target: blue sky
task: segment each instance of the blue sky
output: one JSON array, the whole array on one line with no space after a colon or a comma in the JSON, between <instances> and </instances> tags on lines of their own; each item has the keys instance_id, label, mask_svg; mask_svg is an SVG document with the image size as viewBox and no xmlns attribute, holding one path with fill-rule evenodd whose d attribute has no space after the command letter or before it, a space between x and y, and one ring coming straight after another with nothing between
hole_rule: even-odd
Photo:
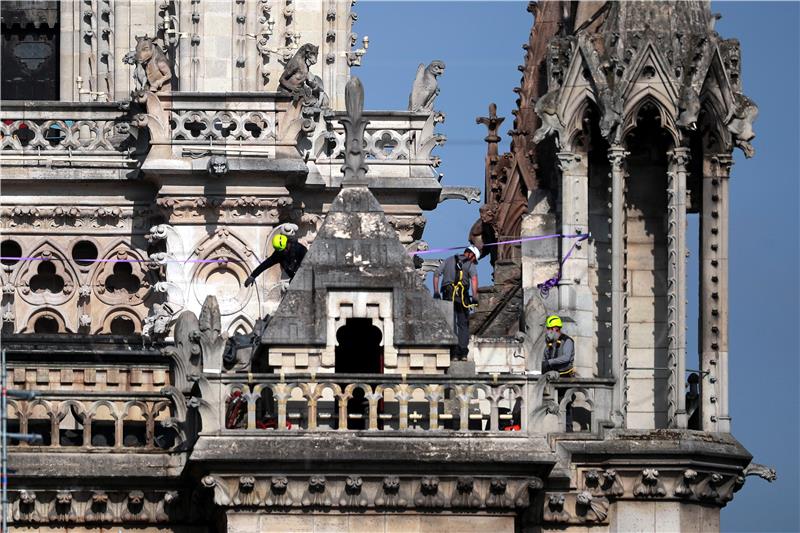
<instances>
[{"instance_id":1,"label":"blue sky","mask_svg":"<svg viewBox=\"0 0 800 533\"><path fill-rule=\"evenodd\" d=\"M777 467L779 478L773 485L752 477L722 514L723 531L800 531L799 505L798 388L800 343L798 233L800 119L798 73L800 62L800 4L793 2L714 2L712 10L723 15L716 28L723 37L741 40L744 92L759 104L755 158L747 161L737 150L731 182L730 286L730 398L734 436L762 463ZM440 58L447 64L436 108L446 113L446 122L438 128L448 136L448 143L437 152L442 158L443 184L484 187L485 128L475 124L475 117L486 114L489 102L497 102L498 114L506 117L503 134L511 127L515 96L512 90L521 81L517 66L523 62L522 44L526 42L533 18L525 10L527 2L383 2L362 0L354 7L359 16L354 31L370 37L370 47L361 67L352 71L365 83L367 109L405 109L418 63ZM428 216L425 238L433 246L455 246L465 242L470 225L477 217L477 204L449 201ZM696 305L696 279L690 278L690 304ZM695 354L695 336L690 334L689 354ZM482 282L488 283L488 268L481 266ZM689 316L689 325L695 324L696 313Z\"/></svg>"}]
</instances>

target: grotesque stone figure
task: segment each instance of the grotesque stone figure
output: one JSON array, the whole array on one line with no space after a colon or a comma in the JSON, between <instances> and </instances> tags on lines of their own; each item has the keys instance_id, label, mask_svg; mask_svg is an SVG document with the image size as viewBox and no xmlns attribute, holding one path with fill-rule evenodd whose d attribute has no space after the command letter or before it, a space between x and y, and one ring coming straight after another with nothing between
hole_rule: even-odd
<instances>
[{"instance_id":1,"label":"grotesque stone figure","mask_svg":"<svg viewBox=\"0 0 800 533\"><path fill-rule=\"evenodd\" d=\"M301 46L287 64L279 81L279 91L290 94L296 99L302 99L305 106L313 106L321 108L328 108L328 98L324 91L321 78L310 73L310 67L317 62L319 48L315 45L308 43Z\"/></svg>"},{"instance_id":2,"label":"grotesque stone figure","mask_svg":"<svg viewBox=\"0 0 800 533\"><path fill-rule=\"evenodd\" d=\"M172 72L165 54L152 38L146 35L143 37L136 37L137 41L135 52L135 59L142 67L146 75L147 81L145 85L146 89L153 92L167 92L171 91L171 84Z\"/></svg>"},{"instance_id":3,"label":"grotesque stone figure","mask_svg":"<svg viewBox=\"0 0 800 533\"><path fill-rule=\"evenodd\" d=\"M223 155L214 155L210 157L208 165L208 170L209 174L213 177L222 177L228 172L229 168L227 158Z\"/></svg>"},{"instance_id":4,"label":"grotesque stone figure","mask_svg":"<svg viewBox=\"0 0 800 533\"><path fill-rule=\"evenodd\" d=\"M134 66L133 78L134 80L134 91L144 90L147 83L147 76L143 67L136 59L136 50L129 51L123 58L122 63Z\"/></svg>"},{"instance_id":5,"label":"grotesque stone figure","mask_svg":"<svg viewBox=\"0 0 800 533\"><path fill-rule=\"evenodd\" d=\"M426 68L423 63L419 65L416 76L409 99L408 111L419 112L432 111L435 98L439 93L437 78L444 73L445 67L445 63L439 60L433 60Z\"/></svg>"},{"instance_id":6,"label":"grotesque stone figure","mask_svg":"<svg viewBox=\"0 0 800 533\"><path fill-rule=\"evenodd\" d=\"M468 238L469 242L477 246L481 251L481 258L488 254L492 267L496 263L498 250L496 246L490 246L497 242L497 233L494 225L496 220L496 210L495 206L488 204L484 204L479 210L480 218L473 225L470 230ZM485 252L484 249L487 245L490 245Z\"/></svg>"}]
</instances>

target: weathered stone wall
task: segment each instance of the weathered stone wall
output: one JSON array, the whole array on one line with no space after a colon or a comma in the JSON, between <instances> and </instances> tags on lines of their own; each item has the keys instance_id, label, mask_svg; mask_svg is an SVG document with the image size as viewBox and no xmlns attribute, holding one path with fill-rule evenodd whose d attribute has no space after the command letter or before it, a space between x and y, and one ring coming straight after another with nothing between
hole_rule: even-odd
<instances>
[{"instance_id":1,"label":"weathered stone wall","mask_svg":"<svg viewBox=\"0 0 800 533\"><path fill-rule=\"evenodd\" d=\"M318 61L311 71L320 77L335 109L343 109L343 93L351 65L359 65L365 49L352 50L359 36L351 31L357 15L351 11L351 2L342 0L305 0L264 2L260 0L231 1L227 0L172 0L154 3L147 0L119 0L114 2L61 2L61 99L67 101L112 101L126 98L136 87L132 75L134 67L123 63L122 58L136 47L136 38L146 35L154 37L166 53L173 70L172 89L193 92L276 91L285 65L301 45L310 43L319 47Z\"/></svg>"}]
</instances>

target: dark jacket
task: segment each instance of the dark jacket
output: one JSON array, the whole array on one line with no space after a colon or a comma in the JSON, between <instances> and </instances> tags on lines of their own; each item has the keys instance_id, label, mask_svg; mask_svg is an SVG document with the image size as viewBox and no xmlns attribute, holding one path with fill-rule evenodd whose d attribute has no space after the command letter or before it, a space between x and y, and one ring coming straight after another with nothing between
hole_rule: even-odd
<instances>
[{"instance_id":1,"label":"dark jacket","mask_svg":"<svg viewBox=\"0 0 800 533\"><path fill-rule=\"evenodd\" d=\"M293 278L300 266L303 259L307 252L307 248L303 245L295 240L290 240L286 249L281 251L275 251L252 272L251 277L255 278L267 269L277 264L279 264L290 280Z\"/></svg>"},{"instance_id":2,"label":"dark jacket","mask_svg":"<svg viewBox=\"0 0 800 533\"><path fill-rule=\"evenodd\" d=\"M546 341L542 366L542 371L545 372L553 370L563 374L571 373L574 366L574 343L573 339L562 332L556 341Z\"/></svg>"}]
</instances>

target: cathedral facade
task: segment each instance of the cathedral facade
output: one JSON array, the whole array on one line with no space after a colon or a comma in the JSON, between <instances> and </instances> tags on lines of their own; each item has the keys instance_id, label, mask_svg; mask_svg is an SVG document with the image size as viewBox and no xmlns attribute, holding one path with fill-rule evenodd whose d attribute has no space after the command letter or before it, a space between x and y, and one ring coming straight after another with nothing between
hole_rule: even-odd
<instances>
[{"instance_id":1,"label":"cathedral facade","mask_svg":"<svg viewBox=\"0 0 800 533\"><path fill-rule=\"evenodd\" d=\"M478 120L488 127L484 203L469 239L491 250L495 284L481 288L467 362L450 359L454 345L452 303L434 300L423 281L436 262L423 260L425 213L446 200L475 201L482 191L441 182L435 148L445 142L435 101L444 62L420 64L406 111L364 111L364 88L351 71L368 51L369 40L354 33L356 17L351 0L86 0L2 3L3 110L0 124L2 337L8 388L35 391L35 397L8 399L9 461L8 523L13 531L598 531L718 531L720 511L751 474L774 479L731 435L728 402L728 191L733 149L751 156L757 106L742 93L738 41L719 36L708 2L530 2L534 24L527 44L510 151L501 155L495 107ZM686 360L687 216L700 217L699 359ZM576 345L575 377L541 372L544 318L559 314ZM309 248L292 280L274 267L250 285L243 282L273 249L278 233ZM19 439L19 433L40 435L39 444Z\"/></svg>"}]
</instances>

